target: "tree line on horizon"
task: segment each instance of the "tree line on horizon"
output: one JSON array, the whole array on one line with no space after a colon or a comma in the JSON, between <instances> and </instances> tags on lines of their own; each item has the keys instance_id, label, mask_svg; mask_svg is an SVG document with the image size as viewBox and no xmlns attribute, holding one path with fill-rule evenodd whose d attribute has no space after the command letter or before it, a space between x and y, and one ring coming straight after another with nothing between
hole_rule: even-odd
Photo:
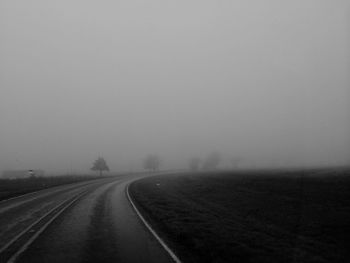
<instances>
[{"instance_id":1,"label":"tree line on horizon","mask_svg":"<svg viewBox=\"0 0 350 263\"><path fill-rule=\"evenodd\" d=\"M146 170L153 172L158 171L160 166L160 158L155 154L148 154L143 161L143 168ZM106 171L110 171L109 167L108 167L107 163L103 157L98 157L94 162L92 167L91 170L94 171L99 172L100 176L102 176L103 172Z\"/></svg>"},{"instance_id":2,"label":"tree line on horizon","mask_svg":"<svg viewBox=\"0 0 350 263\"><path fill-rule=\"evenodd\" d=\"M204 170L216 170L219 166L222 161L222 155L218 152L212 152L205 157L202 161L202 159L198 157L193 157L189 159L188 164L188 168L193 171ZM159 156L155 154L148 154L143 160L143 168L151 172L155 172L159 170L161 164L161 160ZM110 170L104 158L103 157L99 157L95 160L91 169L93 171L99 172L102 177L103 171L110 171ZM241 159L236 157L231 159L231 164L234 169L238 168L238 165Z\"/></svg>"}]
</instances>

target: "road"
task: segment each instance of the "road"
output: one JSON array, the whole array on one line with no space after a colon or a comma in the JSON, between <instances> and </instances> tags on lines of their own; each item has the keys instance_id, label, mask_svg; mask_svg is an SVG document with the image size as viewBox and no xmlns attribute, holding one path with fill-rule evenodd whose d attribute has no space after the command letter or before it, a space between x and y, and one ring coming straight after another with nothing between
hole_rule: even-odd
<instances>
[{"instance_id":1,"label":"road","mask_svg":"<svg viewBox=\"0 0 350 263\"><path fill-rule=\"evenodd\" d=\"M160 263L173 261L168 254L150 232L146 229L128 201L125 190L130 182L146 175L135 175L116 178L111 178L51 188L6 201L0 202L0 249L0 262L48 262L52 263L59 262L149 262Z\"/></svg>"}]
</instances>

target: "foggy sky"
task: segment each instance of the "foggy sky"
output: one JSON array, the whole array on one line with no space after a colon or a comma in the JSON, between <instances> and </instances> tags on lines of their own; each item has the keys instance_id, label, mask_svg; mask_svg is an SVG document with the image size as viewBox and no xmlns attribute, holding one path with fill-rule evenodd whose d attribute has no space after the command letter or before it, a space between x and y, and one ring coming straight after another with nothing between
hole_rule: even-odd
<instances>
[{"instance_id":1,"label":"foggy sky","mask_svg":"<svg viewBox=\"0 0 350 263\"><path fill-rule=\"evenodd\" d=\"M184 167L188 158L194 156L204 157L210 151L219 151L227 158L241 156L247 165L329 165L350 164L350 2L346 0L304 0L284 1L276 0L254 1L156 0L80 1L69 0L54 1L40 0L32 1L0 0L0 170L17 168L30 169L40 168L50 172L87 171L96 157L102 155L114 172L140 166L140 161L147 153L158 153L163 161L163 168Z\"/></svg>"}]
</instances>

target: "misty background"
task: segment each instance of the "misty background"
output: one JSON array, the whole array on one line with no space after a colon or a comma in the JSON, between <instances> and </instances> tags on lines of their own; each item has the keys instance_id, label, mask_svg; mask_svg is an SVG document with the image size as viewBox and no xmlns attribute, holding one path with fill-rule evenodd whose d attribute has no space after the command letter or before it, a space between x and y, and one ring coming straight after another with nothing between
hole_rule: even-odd
<instances>
[{"instance_id":1,"label":"misty background","mask_svg":"<svg viewBox=\"0 0 350 263\"><path fill-rule=\"evenodd\" d=\"M30 1L0 0L0 169L43 169L48 173L87 172L98 155L103 155L112 171L142 168L143 157L151 152L161 156L163 169L187 167L187 158L195 156L204 157L213 150L222 153L224 160L239 155L246 167L273 166L343 165L350 164L350 4L348 0L243 1L167 0L74 1L70 0L52 1L42 0Z\"/></svg>"}]
</instances>

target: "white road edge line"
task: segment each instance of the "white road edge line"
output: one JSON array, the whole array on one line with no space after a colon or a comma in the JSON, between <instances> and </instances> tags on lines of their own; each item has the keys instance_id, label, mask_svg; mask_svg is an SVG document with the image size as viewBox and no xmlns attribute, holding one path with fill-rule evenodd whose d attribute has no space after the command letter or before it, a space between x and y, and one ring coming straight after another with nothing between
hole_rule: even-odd
<instances>
[{"instance_id":1,"label":"white road edge line","mask_svg":"<svg viewBox=\"0 0 350 263\"><path fill-rule=\"evenodd\" d=\"M145 219L140 212L133 201L129 193L129 187L130 183L129 183L126 188L126 193L128 200L132 206L138 216L146 227L150 232L156 239L166 251L174 261L174 262L178 263L182 263L178 257L175 254L155 231Z\"/></svg>"},{"instance_id":2,"label":"white road edge line","mask_svg":"<svg viewBox=\"0 0 350 263\"><path fill-rule=\"evenodd\" d=\"M53 221L65 211L73 204L78 200L84 196L89 190L85 190L87 191L84 191L75 196L72 200L59 211L47 222L24 244L7 262L8 263L15 263L18 258L37 238ZM63 203L62 201L61 205ZM56 208L60 206L55 207Z\"/></svg>"},{"instance_id":3,"label":"white road edge line","mask_svg":"<svg viewBox=\"0 0 350 263\"><path fill-rule=\"evenodd\" d=\"M12 257L6 262L14 262L21 253L35 240L37 236L46 229L49 224L63 212L76 201L84 195L87 191L84 191L75 196L65 207L53 216L48 222L44 224L44 226L37 231L14 255L10 256ZM65 202L66 202L70 199L66 199L51 209L46 213L29 226L17 235L7 243L7 244L0 248L0 253L4 252L5 250L15 242L24 234L30 230L32 228L41 220L47 216L60 206Z\"/></svg>"},{"instance_id":4,"label":"white road edge line","mask_svg":"<svg viewBox=\"0 0 350 263\"><path fill-rule=\"evenodd\" d=\"M0 203L6 202L9 201L23 197L27 196L28 195L34 194L39 192L44 189L40 189L42 190L36 190L38 191L31 192L17 196L16 196L6 199L1 200Z\"/></svg>"},{"instance_id":5,"label":"white road edge line","mask_svg":"<svg viewBox=\"0 0 350 263\"><path fill-rule=\"evenodd\" d=\"M6 199L1 200L0 203L0 204L5 202L10 201L21 198L37 193L38 193L42 191L55 189L55 190L61 187L70 186L75 186L72 184L87 183L83 185L86 185L92 182L86 182L82 181L84 182L75 182L66 184L58 185L46 188L41 189L31 192L26 193L21 195L16 196Z\"/></svg>"}]
</instances>

